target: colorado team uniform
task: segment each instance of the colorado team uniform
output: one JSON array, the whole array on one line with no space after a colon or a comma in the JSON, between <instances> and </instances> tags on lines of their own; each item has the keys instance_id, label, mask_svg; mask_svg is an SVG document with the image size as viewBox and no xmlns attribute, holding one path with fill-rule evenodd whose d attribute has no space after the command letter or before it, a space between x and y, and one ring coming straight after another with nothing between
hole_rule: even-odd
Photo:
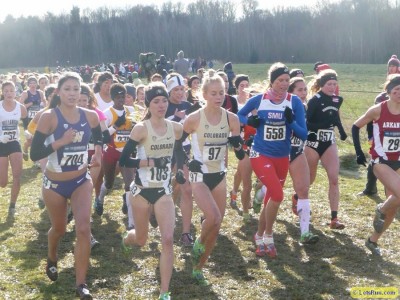
<instances>
[{"instance_id":1,"label":"colorado team uniform","mask_svg":"<svg viewBox=\"0 0 400 300\"><path fill-rule=\"evenodd\" d=\"M52 172L60 173L80 170L87 167L88 153L88 145L91 134L91 128L85 114L84 110L79 107L80 120L74 124L69 123L62 115L61 112L57 106L53 111L56 113L58 122L57 127L53 133L46 138L46 143L50 144L62 137L67 129L71 128L77 132L73 142L60 148L49 155L46 169ZM66 198L70 198L75 189L84 183L91 176L86 172L78 177L67 181L58 181L50 180L45 174L43 177L43 188L52 190Z\"/></svg>"},{"instance_id":2,"label":"colorado team uniform","mask_svg":"<svg viewBox=\"0 0 400 300\"><path fill-rule=\"evenodd\" d=\"M306 130L303 105L300 99L296 96L288 93L282 102L277 104L268 99L268 93L253 96L238 113L240 123L247 124L247 117L250 112L255 109L258 111L258 115L261 120L261 123L257 130L250 153L250 157L253 170L262 183L267 186L267 194L264 199L268 201L270 197L276 201L283 201L283 189L278 187L283 187L288 172L289 164L289 155L291 147L291 142L292 130L286 122L283 112L287 106L291 108L294 113L294 118L297 124L296 130L300 130L297 136L303 136L299 133L302 130L305 136Z\"/></svg>"},{"instance_id":3,"label":"colorado team uniform","mask_svg":"<svg viewBox=\"0 0 400 300\"><path fill-rule=\"evenodd\" d=\"M372 146L370 150L370 153L374 164L381 163L389 165L392 169L396 170L400 168L400 115L395 115L391 114L388 108L387 101L385 101L380 104L381 106L381 112L380 116L378 120L373 122L373 139Z\"/></svg>"},{"instance_id":4,"label":"colorado team uniform","mask_svg":"<svg viewBox=\"0 0 400 300\"><path fill-rule=\"evenodd\" d=\"M221 119L219 123L215 125L210 124L207 119L204 112L204 108L199 110L200 118L199 126L195 132L191 134L191 141L193 156L194 159L202 163L202 173L194 172L189 172L189 181L192 183L203 182L212 190L222 181L225 175L225 157L230 130L228 118L228 113L225 109L221 108Z\"/></svg>"},{"instance_id":5,"label":"colorado team uniform","mask_svg":"<svg viewBox=\"0 0 400 300\"><path fill-rule=\"evenodd\" d=\"M335 136L334 127L332 123L332 116L339 113L340 106L342 105L343 98L335 95L329 96L320 91L308 102L307 115L308 138L305 145L313 149L321 156L331 145L336 143Z\"/></svg>"},{"instance_id":6,"label":"colorado team uniform","mask_svg":"<svg viewBox=\"0 0 400 300\"><path fill-rule=\"evenodd\" d=\"M19 102L15 102L16 104L14 109L9 112L4 109L3 105L4 101L0 101L0 135L9 135L9 141L4 144L2 142L0 149L0 157L7 157L11 154L17 152L21 152L21 148L19 140L20 138L20 131L18 125L19 121L21 118L21 104Z\"/></svg>"},{"instance_id":7,"label":"colorado team uniform","mask_svg":"<svg viewBox=\"0 0 400 300\"><path fill-rule=\"evenodd\" d=\"M137 148L137 158L141 160L153 159L154 158L168 157L169 161L164 168L152 167L142 167L138 169L135 177L135 181L131 184L130 189L134 196L139 195L146 199L149 203L154 204L164 195L169 195L172 193L171 180L171 159L173 155L173 151L175 142L175 136L173 124L170 120L165 120L167 125L167 131L163 136L159 136L152 128L150 120L142 121L147 129L147 137Z\"/></svg>"}]
</instances>

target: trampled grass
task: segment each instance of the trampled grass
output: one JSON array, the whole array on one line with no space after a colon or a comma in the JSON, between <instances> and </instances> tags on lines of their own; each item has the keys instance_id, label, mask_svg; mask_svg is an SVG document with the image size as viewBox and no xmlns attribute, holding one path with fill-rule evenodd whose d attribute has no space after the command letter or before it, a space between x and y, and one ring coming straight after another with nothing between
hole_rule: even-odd
<instances>
[{"instance_id":1,"label":"trampled grass","mask_svg":"<svg viewBox=\"0 0 400 300\"><path fill-rule=\"evenodd\" d=\"M281 207L275 229L275 239L278 252L278 259L256 258L252 238L257 227L257 215L253 215L250 224L244 224L238 211L227 208L217 245L205 269L205 274L211 283L210 287L198 287L190 279L191 269L190 251L181 247L178 243L181 231L181 221L179 209L177 209L177 224L175 232L175 266L170 286L173 299L350 299L350 287L376 287L393 286L400 288L400 271L399 214L380 242L383 255L382 259L373 258L363 244L372 228L372 221L375 205L384 199L378 198L356 198L355 194L364 188L366 178L366 169L356 165L350 132L351 124L373 101L375 94L354 91L379 91L385 76L385 65L332 65L339 72L341 93L345 99L341 115L350 138L344 142L338 141L341 164L340 175L340 206L339 217L347 226L345 230L338 232L330 230L327 225L330 215L327 196L327 177L325 172L319 167L317 179L310 191L312 206L312 230L321 237L316 245L304 247L298 244L299 230L296 218L292 215L290 198L292 191L290 178L286 183L285 192L286 197ZM44 272L47 250L47 231L50 225L46 211L38 208L37 201L40 194L41 179L40 172L28 161L24 166L23 183L17 205L17 214L14 222L7 221L7 211L10 189L0 189L0 299L72 299L74 295L74 270L73 249L75 236L73 222L68 227L67 233L61 242L59 252L59 280L51 284ZM97 299L154 299L158 297L160 281L158 263L161 248L159 230L151 228L148 244L141 249L135 248L132 254L124 255L120 250L120 234L124 231L126 219L121 210L122 182L117 180L113 191L106 198L104 215L100 218L93 215L92 232L102 245L92 251L88 280L89 287ZM268 65L234 65L235 73L247 73L258 82L265 77ZM200 227L200 212L195 208L193 219L193 234L198 235ZM229 191L236 166L236 159L231 159L227 174ZM307 74L311 74L312 65L299 65ZM384 198L383 188L379 184L379 195ZM364 152L369 148L364 137Z\"/></svg>"}]
</instances>

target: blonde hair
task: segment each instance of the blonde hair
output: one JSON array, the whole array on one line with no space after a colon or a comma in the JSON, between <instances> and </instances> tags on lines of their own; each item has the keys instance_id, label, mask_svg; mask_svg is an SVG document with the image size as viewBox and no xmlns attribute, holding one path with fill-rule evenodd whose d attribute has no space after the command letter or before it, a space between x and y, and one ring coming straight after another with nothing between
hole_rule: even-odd
<instances>
[{"instance_id":1,"label":"blonde hair","mask_svg":"<svg viewBox=\"0 0 400 300\"><path fill-rule=\"evenodd\" d=\"M225 84L223 78L213 69L209 69L206 73L205 71L202 81L201 90L204 94L207 90L209 85L213 83L220 83L223 87Z\"/></svg>"}]
</instances>

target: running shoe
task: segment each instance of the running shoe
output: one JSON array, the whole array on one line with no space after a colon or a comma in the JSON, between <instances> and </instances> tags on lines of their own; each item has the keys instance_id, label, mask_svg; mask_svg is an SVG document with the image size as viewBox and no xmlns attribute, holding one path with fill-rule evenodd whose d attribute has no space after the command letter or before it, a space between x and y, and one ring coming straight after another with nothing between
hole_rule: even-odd
<instances>
[{"instance_id":1,"label":"running shoe","mask_svg":"<svg viewBox=\"0 0 400 300\"><path fill-rule=\"evenodd\" d=\"M192 277L196 283L197 284L201 286L208 286L209 284L208 280L206 280L203 274L202 270L199 270L193 269L192 273Z\"/></svg>"},{"instance_id":2,"label":"running shoe","mask_svg":"<svg viewBox=\"0 0 400 300\"><path fill-rule=\"evenodd\" d=\"M169 300L171 299L170 292L168 292L160 294L159 299L160 300Z\"/></svg>"},{"instance_id":3,"label":"running shoe","mask_svg":"<svg viewBox=\"0 0 400 300\"><path fill-rule=\"evenodd\" d=\"M48 277L51 281L56 281L58 278L57 261L55 262L53 262L49 259L47 259L46 272L46 273Z\"/></svg>"},{"instance_id":4,"label":"running shoe","mask_svg":"<svg viewBox=\"0 0 400 300\"><path fill-rule=\"evenodd\" d=\"M298 198L297 194L293 194L292 197L292 211L297 217L298 213L297 208Z\"/></svg>"},{"instance_id":5,"label":"running shoe","mask_svg":"<svg viewBox=\"0 0 400 300\"><path fill-rule=\"evenodd\" d=\"M126 200L126 194L125 192L122 196L123 200L122 209L122 213L126 215L128 212L128 208Z\"/></svg>"},{"instance_id":6,"label":"running shoe","mask_svg":"<svg viewBox=\"0 0 400 300\"><path fill-rule=\"evenodd\" d=\"M182 246L187 247L192 247L194 244L194 240L191 234L189 233L183 233L181 236L180 242Z\"/></svg>"},{"instance_id":7,"label":"running shoe","mask_svg":"<svg viewBox=\"0 0 400 300\"><path fill-rule=\"evenodd\" d=\"M260 257L265 256L266 248L265 250L264 238L262 237L258 237L256 233L254 236L254 241L256 246L256 250L255 253L257 254L255 255Z\"/></svg>"},{"instance_id":8,"label":"running shoe","mask_svg":"<svg viewBox=\"0 0 400 300\"><path fill-rule=\"evenodd\" d=\"M274 243L270 243L272 244L265 245L265 254L271 258L276 258L277 254L277 253Z\"/></svg>"},{"instance_id":9,"label":"running shoe","mask_svg":"<svg viewBox=\"0 0 400 300\"><path fill-rule=\"evenodd\" d=\"M29 160L29 156L27 152L22 152L24 161L28 161Z\"/></svg>"},{"instance_id":10,"label":"running shoe","mask_svg":"<svg viewBox=\"0 0 400 300\"><path fill-rule=\"evenodd\" d=\"M356 194L357 197L370 196L376 196L378 192L377 191L377 190L372 191L364 190Z\"/></svg>"},{"instance_id":11,"label":"running shoe","mask_svg":"<svg viewBox=\"0 0 400 300\"><path fill-rule=\"evenodd\" d=\"M383 204L378 204L376 208L375 215L373 222L373 226L375 231L378 233L382 233L385 221L385 214L383 214L380 210Z\"/></svg>"},{"instance_id":12,"label":"running shoe","mask_svg":"<svg viewBox=\"0 0 400 300\"><path fill-rule=\"evenodd\" d=\"M345 228L345 225L338 220L338 218L334 218L336 219L331 220L330 227L331 229L342 230Z\"/></svg>"},{"instance_id":13,"label":"running shoe","mask_svg":"<svg viewBox=\"0 0 400 300\"><path fill-rule=\"evenodd\" d=\"M38 203L37 203L39 208L42 209L46 208L45 207L45 204L42 198L40 196L38 199Z\"/></svg>"},{"instance_id":14,"label":"running shoe","mask_svg":"<svg viewBox=\"0 0 400 300\"><path fill-rule=\"evenodd\" d=\"M197 238L194 243L193 245L192 252L192 262L193 266L195 266L199 264L201 256L205 251L205 246L199 242L199 238Z\"/></svg>"},{"instance_id":15,"label":"running shoe","mask_svg":"<svg viewBox=\"0 0 400 300\"><path fill-rule=\"evenodd\" d=\"M239 208L237 206L237 194L233 194L232 190L231 192L230 190L230 204L231 208L235 209Z\"/></svg>"},{"instance_id":16,"label":"running shoe","mask_svg":"<svg viewBox=\"0 0 400 300\"><path fill-rule=\"evenodd\" d=\"M89 300L93 299L92 295L91 295L89 290L87 284L80 284L76 289L76 296L80 298L81 299Z\"/></svg>"},{"instance_id":17,"label":"running shoe","mask_svg":"<svg viewBox=\"0 0 400 300\"><path fill-rule=\"evenodd\" d=\"M124 254L129 254L132 250L133 249L129 246L125 244L125 240L128 235L128 232L127 231L125 232L120 236L122 237L121 242L121 249Z\"/></svg>"},{"instance_id":18,"label":"running shoe","mask_svg":"<svg viewBox=\"0 0 400 300\"><path fill-rule=\"evenodd\" d=\"M103 212L103 203L101 202L100 201L98 197L96 197L94 203L94 207L95 211L98 216L102 216Z\"/></svg>"},{"instance_id":19,"label":"running shoe","mask_svg":"<svg viewBox=\"0 0 400 300\"><path fill-rule=\"evenodd\" d=\"M376 242L372 242L369 237L365 242L365 246L371 251L372 255L377 256L381 256L381 252L379 247L377 243Z\"/></svg>"},{"instance_id":20,"label":"running shoe","mask_svg":"<svg viewBox=\"0 0 400 300\"><path fill-rule=\"evenodd\" d=\"M92 234L91 236L90 243L91 249L93 249L100 245L100 244L93 236Z\"/></svg>"},{"instance_id":21,"label":"running shoe","mask_svg":"<svg viewBox=\"0 0 400 300\"><path fill-rule=\"evenodd\" d=\"M309 231L302 234L300 238L300 243L303 244L314 244L318 242L319 240L319 236L314 234Z\"/></svg>"}]
</instances>

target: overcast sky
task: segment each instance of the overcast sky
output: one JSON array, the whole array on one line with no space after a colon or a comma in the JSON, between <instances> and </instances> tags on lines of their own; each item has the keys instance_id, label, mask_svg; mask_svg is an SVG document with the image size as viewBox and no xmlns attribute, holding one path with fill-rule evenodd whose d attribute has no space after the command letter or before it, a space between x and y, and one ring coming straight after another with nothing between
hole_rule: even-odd
<instances>
[{"instance_id":1,"label":"overcast sky","mask_svg":"<svg viewBox=\"0 0 400 300\"><path fill-rule=\"evenodd\" d=\"M29 1L23 0L15 0L10 2L6 1L2 1L2 8L0 11L0 22L4 21L4 18L9 14L17 18L22 15L25 16L31 15L42 16L49 11L55 14L58 14L64 12L68 13L73 6L78 6L82 10L86 8L95 9L98 7L103 6L119 8L123 8L133 6L138 4L149 5L153 4L158 5L164 2L169 2L162 0L85 0L57 0L49 1L33 0ZM297 6L301 5L310 6L314 6L318 0L258 0L259 8L266 9L270 9L279 6ZM171 0L171 2L181 2L183 3L196 2L192 0ZM242 1L240 0L231 0L232 2L239 3ZM329 0L330 2L339 0Z\"/></svg>"}]
</instances>

